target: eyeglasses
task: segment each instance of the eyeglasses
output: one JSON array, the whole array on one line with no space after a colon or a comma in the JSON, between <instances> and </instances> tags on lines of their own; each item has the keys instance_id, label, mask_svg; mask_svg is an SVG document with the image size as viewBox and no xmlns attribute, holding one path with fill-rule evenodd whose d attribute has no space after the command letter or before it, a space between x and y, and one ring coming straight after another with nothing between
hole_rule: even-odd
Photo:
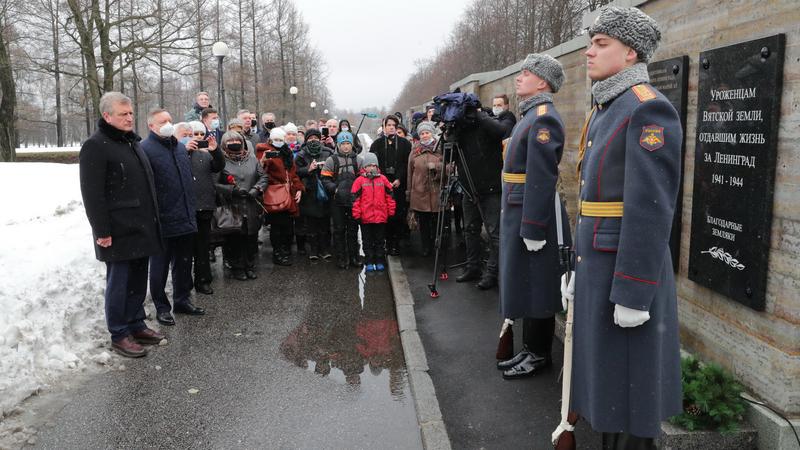
<instances>
[{"instance_id":1,"label":"eyeglasses","mask_svg":"<svg viewBox=\"0 0 800 450\"><path fill-rule=\"evenodd\" d=\"M192 135L197 136L203 137L205 136L205 132L196 132Z\"/></svg>"}]
</instances>

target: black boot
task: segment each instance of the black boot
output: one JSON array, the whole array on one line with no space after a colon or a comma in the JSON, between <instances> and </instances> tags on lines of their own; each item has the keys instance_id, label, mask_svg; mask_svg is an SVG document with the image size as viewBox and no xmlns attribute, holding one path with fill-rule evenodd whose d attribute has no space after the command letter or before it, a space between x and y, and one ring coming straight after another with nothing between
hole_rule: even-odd
<instances>
[{"instance_id":1,"label":"black boot","mask_svg":"<svg viewBox=\"0 0 800 450\"><path fill-rule=\"evenodd\" d=\"M657 450L653 438L642 438L626 433L602 433L602 450Z\"/></svg>"},{"instance_id":2,"label":"black boot","mask_svg":"<svg viewBox=\"0 0 800 450\"><path fill-rule=\"evenodd\" d=\"M476 285L479 289L483 290L487 290L497 286L498 282L497 281L497 277L493 275L484 274Z\"/></svg>"},{"instance_id":3,"label":"black boot","mask_svg":"<svg viewBox=\"0 0 800 450\"><path fill-rule=\"evenodd\" d=\"M306 246L306 236L302 236L298 235L296 237L297 253L298 255L302 255L303 256L307 255Z\"/></svg>"},{"instance_id":4,"label":"black boot","mask_svg":"<svg viewBox=\"0 0 800 450\"><path fill-rule=\"evenodd\" d=\"M460 283L465 282L476 280L480 278L481 274L481 269L474 267L468 267L456 278L456 282Z\"/></svg>"},{"instance_id":5,"label":"black boot","mask_svg":"<svg viewBox=\"0 0 800 450\"><path fill-rule=\"evenodd\" d=\"M533 353L528 353L518 364L503 372L503 378L508 380L513 379L526 378L532 376L548 367L552 366L552 360L550 355L539 356Z\"/></svg>"}]
</instances>

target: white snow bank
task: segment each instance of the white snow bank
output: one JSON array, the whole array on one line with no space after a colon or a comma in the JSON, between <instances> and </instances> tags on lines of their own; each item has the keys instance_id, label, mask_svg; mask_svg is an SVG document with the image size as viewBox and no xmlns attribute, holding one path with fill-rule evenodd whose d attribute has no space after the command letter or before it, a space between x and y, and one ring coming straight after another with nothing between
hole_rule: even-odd
<instances>
[{"instance_id":1,"label":"white snow bank","mask_svg":"<svg viewBox=\"0 0 800 450\"><path fill-rule=\"evenodd\" d=\"M22 147L16 149L16 153L40 153L63 152L80 152L80 146L55 147L45 146L32 146L30 147Z\"/></svg>"},{"instance_id":2,"label":"white snow bank","mask_svg":"<svg viewBox=\"0 0 800 450\"><path fill-rule=\"evenodd\" d=\"M0 266L2 273L0 284L0 418L33 393L66 372L108 362L110 358L105 349L108 339L104 317L105 265L95 260L90 227L81 202L77 165L34 163L0 163Z\"/></svg>"}]
</instances>

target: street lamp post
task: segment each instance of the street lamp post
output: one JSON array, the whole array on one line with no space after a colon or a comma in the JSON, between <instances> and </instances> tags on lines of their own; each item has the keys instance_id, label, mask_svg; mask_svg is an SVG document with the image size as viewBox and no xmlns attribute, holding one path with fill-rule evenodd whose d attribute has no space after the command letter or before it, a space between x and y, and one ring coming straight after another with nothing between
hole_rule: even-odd
<instances>
[{"instance_id":1,"label":"street lamp post","mask_svg":"<svg viewBox=\"0 0 800 450\"><path fill-rule=\"evenodd\" d=\"M324 109L323 114L327 116L329 112L329 110L328 109Z\"/></svg>"},{"instance_id":2,"label":"street lamp post","mask_svg":"<svg viewBox=\"0 0 800 450\"><path fill-rule=\"evenodd\" d=\"M218 91L222 126L224 131L226 127L227 117L224 82L223 67L223 60L229 53L229 47L225 43L220 41L213 44L212 49L212 54L218 59Z\"/></svg>"},{"instance_id":3,"label":"street lamp post","mask_svg":"<svg viewBox=\"0 0 800 450\"><path fill-rule=\"evenodd\" d=\"M312 113L312 119L315 115L315 109L317 105L316 102L312 102L314 101L310 102L310 106Z\"/></svg>"},{"instance_id":4,"label":"street lamp post","mask_svg":"<svg viewBox=\"0 0 800 450\"><path fill-rule=\"evenodd\" d=\"M295 124L299 123L297 119L296 103L296 99L298 92L298 88L295 86L291 86L289 90L290 94L292 95L293 111L293 117Z\"/></svg>"}]
</instances>

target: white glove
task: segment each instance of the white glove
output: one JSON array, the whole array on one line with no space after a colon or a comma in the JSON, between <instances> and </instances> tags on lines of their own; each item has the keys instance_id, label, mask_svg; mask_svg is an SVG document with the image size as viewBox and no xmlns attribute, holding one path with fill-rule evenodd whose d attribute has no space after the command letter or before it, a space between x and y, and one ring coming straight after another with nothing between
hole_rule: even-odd
<instances>
[{"instance_id":1,"label":"white glove","mask_svg":"<svg viewBox=\"0 0 800 450\"><path fill-rule=\"evenodd\" d=\"M567 283L567 274L562 275L561 280L561 285L562 305L565 311L567 308L567 301L574 301L575 281L575 272L570 270L569 275L569 283Z\"/></svg>"},{"instance_id":2,"label":"white glove","mask_svg":"<svg viewBox=\"0 0 800 450\"><path fill-rule=\"evenodd\" d=\"M547 241L543 240L540 241L523 238L523 240L528 250L534 252L541 250L545 245Z\"/></svg>"},{"instance_id":3,"label":"white glove","mask_svg":"<svg viewBox=\"0 0 800 450\"><path fill-rule=\"evenodd\" d=\"M642 325L650 319L650 315L648 311L645 311L633 309L617 304L616 303L614 314L614 323L624 328L630 328Z\"/></svg>"}]
</instances>

